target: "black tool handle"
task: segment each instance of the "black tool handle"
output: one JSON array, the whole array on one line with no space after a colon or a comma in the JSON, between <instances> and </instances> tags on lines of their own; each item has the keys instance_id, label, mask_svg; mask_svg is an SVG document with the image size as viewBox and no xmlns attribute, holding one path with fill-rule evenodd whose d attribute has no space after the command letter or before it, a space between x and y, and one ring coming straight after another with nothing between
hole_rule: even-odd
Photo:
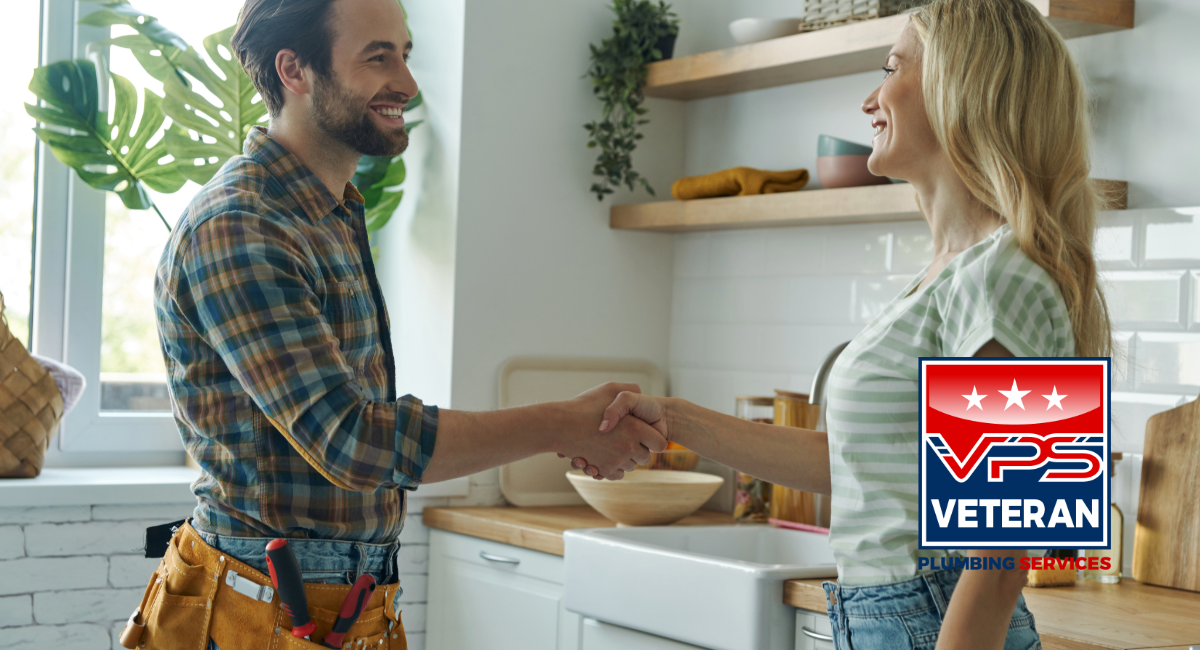
<instances>
[{"instance_id":1,"label":"black tool handle","mask_svg":"<svg viewBox=\"0 0 1200 650\"><path fill-rule=\"evenodd\" d=\"M298 561L285 539L274 539L266 546L267 562L272 582L283 603L285 610L293 622L292 636L299 638L308 638L315 628L315 623L310 619L302 576Z\"/></svg>"},{"instance_id":2,"label":"black tool handle","mask_svg":"<svg viewBox=\"0 0 1200 650\"><path fill-rule=\"evenodd\" d=\"M345 598L336 621L330 633L324 639L325 646L331 648L340 648L345 636L360 616L372 597L376 584L375 578L368 574L363 574L355 583Z\"/></svg>"}]
</instances>

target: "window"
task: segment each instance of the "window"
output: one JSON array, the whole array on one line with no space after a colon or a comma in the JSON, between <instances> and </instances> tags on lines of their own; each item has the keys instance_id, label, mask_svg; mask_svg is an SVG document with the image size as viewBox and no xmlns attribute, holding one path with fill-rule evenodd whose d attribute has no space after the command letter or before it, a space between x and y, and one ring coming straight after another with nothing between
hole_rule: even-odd
<instances>
[{"instance_id":1,"label":"window","mask_svg":"<svg viewBox=\"0 0 1200 650\"><path fill-rule=\"evenodd\" d=\"M6 63L0 70L0 124L0 292L4 294L6 319L15 336L28 347L32 299L34 182L36 139L32 131L35 121L26 114L23 103L34 101L34 96L27 90L29 71L38 65L40 22L40 4L35 2L17 2L6 8L6 19L9 29L4 39L0 39L0 56Z\"/></svg>"},{"instance_id":2,"label":"window","mask_svg":"<svg viewBox=\"0 0 1200 650\"><path fill-rule=\"evenodd\" d=\"M169 234L154 211L129 211L114 194L92 189L47 151L37 161L37 232L26 234L25 267L30 265L33 237L38 242L34 273L32 342L34 351L63 361L82 371L89 384L80 402L64 421L46 463L59 465L134 464L181 464L183 456L178 431L171 412L153 305L154 272ZM103 7L99 3L70 0L44 0L25 4L43 7L41 64L83 56L88 44L135 32L126 26L98 27L77 24L79 17ZM133 0L134 7L154 17L202 53L204 37L234 25L244 0L211 0L202 6L170 0ZM148 89L162 95L162 85L150 77L127 49L112 46L104 51L112 72L129 79L138 90ZM25 46L29 65L14 66L15 85L22 94L38 58L37 29L15 29L1 47L17 49L25 33L34 35ZM149 192L168 222L173 225L200 187L190 182L171 196ZM4 237L0 246L0 269L8 285L10 250L22 243L8 236L13 211L3 209L0 224ZM22 296L0 285L10 303L18 303ZM0 110L0 119L19 104L10 99ZM31 175L27 187L31 207L35 186ZM28 133L32 120L16 129ZM6 142L6 156L14 146ZM0 202L8 199L0 188ZM17 89L4 96L17 97Z\"/></svg>"}]
</instances>

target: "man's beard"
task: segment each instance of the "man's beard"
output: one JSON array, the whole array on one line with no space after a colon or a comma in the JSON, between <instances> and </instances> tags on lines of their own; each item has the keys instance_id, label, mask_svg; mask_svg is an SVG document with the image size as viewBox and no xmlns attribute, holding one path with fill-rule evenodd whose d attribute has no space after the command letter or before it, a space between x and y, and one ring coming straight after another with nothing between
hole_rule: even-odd
<instances>
[{"instance_id":1,"label":"man's beard","mask_svg":"<svg viewBox=\"0 0 1200 650\"><path fill-rule=\"evenodd\" d=\"M381 128L371 119L369 102L364 101L339 83L332 73L327 77L320 77L314 88L313 118L318 126L332 138L364 156L395 156L404 152L408 145L408 135L405 127L387 130ZM380 101L396 104L406 103L407 99L388 98Z\"/></svg>"}]
</instances>

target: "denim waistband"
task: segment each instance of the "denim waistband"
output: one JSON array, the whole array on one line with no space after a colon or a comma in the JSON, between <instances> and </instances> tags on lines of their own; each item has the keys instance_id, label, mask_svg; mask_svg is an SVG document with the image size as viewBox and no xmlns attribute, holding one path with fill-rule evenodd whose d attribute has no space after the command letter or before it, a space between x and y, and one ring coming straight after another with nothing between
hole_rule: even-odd
<instances>
[{"instance_id":1,"label":"denim waistband","mask_svg":"<svg viewBox=\"0 0 1200 650\"><path fill-rule=\"evenodd\" d=\"M935 607L941 612L945 611L954 590L962 574L962 570L940 570L922 574L899 582L872 585L846 586L831 581L823 584L826 595L831 604L836 603L835 608L846 615L861 616L895 615ZM830 598L831 594L836 594L836 598Z\"/></svg>"},{"instance_id":2,"label":"denim waistband","mask_svg":"<svg viewBox=\"0 0 1200 650\"><path fill-rule=\"evenodd\" d=\"M288 538L288 543L297 559L304 581L308 583L351 584L360 576L366 573L372 574L380 585L394 584L399 581L397 557L400 546L399 541L388 544L371 544L362 542L320 539ZM193 524L197 533L211 546L232 556L242 562L265 574L269 573L266 561L266 546L272 539L215 535L202 530Z\"/></svg>"}]
</instances>

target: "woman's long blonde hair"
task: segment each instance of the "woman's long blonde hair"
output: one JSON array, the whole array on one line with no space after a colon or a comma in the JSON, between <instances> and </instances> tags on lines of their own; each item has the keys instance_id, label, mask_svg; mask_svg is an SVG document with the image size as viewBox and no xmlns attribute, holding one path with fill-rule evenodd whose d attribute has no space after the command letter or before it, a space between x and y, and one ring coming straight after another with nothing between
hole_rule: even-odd
<instances>
[{"instance_id":1,"label":"woman's long blonde hair","mask_svg":"<svg viewBox=\"0 0 1200 650\"><path fill-rule=\"evenodd\" d=\"M1092 250L1099 193L1090 178L1090 126L1084 82L1060 35L1027 0L936 0L916 11L911 20L923 45L923 94L929 121L938 140L971 193L985 205L1005 217L1024 253L1048 272L1061 288L1073 329L1076 356L1110 356L1112 348L1111 325Z\"/></svg>"}]
</instances>

